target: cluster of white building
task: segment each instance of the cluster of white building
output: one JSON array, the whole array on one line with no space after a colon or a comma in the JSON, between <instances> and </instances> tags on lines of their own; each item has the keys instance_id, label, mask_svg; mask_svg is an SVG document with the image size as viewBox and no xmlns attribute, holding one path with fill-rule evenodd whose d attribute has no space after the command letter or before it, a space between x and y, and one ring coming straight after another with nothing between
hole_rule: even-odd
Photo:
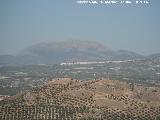
<instances>
[{"instance_id":1,"label":"cluster of white building","mask_svg":"<svg viewBox=\"0 0 160 120\"><path fill-rule=\"evenodd\" d=\"M121 61L97 61L83 62L64 62L59 65L85 65L94 64L98 64L111 63L119 63L132 61L134 60L125 60Z\"/></svg>"}]
</instances>

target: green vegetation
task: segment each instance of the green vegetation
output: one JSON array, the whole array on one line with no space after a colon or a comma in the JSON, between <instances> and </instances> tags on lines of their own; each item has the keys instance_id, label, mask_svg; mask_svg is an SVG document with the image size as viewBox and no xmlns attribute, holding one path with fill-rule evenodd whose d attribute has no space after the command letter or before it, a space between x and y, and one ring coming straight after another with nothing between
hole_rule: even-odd
<instances>
[{"instance_id":1,"label":"green vegetation","mask_svg":"<svg viewBox=\"0 0 160 120\"><path fill-rule=\"evenodd\" d=\"M160 95L159 97L160 89L157 87L145 87L135 84L133 88L125 82L121 82L116 80L105 80L107 79L99 80L91 80L81 81L73 79L67 78L61 78L53 80L46 84L40 87L37 87L29 91L22 93L16 95L5 99L0 102L0 119L3 120L136 120L134 119L141 120L159 120L160 108ZM148 99L150 101L148 104Z\"/></svg>"}]
</instances>

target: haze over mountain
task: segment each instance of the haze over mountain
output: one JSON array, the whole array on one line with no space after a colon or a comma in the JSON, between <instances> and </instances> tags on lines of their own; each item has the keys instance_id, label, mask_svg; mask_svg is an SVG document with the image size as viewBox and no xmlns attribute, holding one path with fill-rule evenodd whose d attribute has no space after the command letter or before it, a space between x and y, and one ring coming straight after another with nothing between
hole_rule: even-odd
<instances>
[{"instance_id":1,"label":"haze over mountain","mask_svg":"<svg viewBox=\"0 0 160 120\"><path fill-rule=\"evenodd\" d=\"M57 42L45 43L41 43L33 45L25 49L16 55L15 56L11 55L1 55L0 58L0 65L22 65L41 64L52 64L64 62L68 62L85 61L94 61L113 60L125 60L138 59L142 59L146 58L142 55L135 53L131 51L124 50L114 51L106 46L97 42L91 41L84 41L80 40L78 41L73 40L70 40L66 41Z\"/></svg>"}]
</instances>

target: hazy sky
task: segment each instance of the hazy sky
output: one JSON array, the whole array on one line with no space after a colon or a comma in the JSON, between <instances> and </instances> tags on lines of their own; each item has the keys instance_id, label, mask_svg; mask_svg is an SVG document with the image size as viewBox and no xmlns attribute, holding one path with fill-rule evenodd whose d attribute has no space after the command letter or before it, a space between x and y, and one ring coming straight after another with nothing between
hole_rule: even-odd
<instances>
[{"instance_id":1,"label":"hazy sky","mask_svg":"<svg viewBox=\"0 0 160 120\"><path fill-rule=\"evenodd\" d=\"M149 5L142 4L134 5L105 5L77 4L75 1L77 0L0 0L0 54L14 54L19 51L33 44L46 41L46 42L67 40L70 39L91 40L98 41L104 44L110 48L114 50L123 49L134 51L143 54L148 54L160 52L160 0L151 0Z\"/></svg>"}]
</instances>

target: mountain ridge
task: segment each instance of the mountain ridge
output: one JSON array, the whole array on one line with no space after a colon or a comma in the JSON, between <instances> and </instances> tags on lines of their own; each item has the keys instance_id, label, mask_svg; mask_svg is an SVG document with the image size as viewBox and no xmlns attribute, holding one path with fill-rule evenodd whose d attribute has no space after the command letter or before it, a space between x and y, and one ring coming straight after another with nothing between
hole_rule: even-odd
<instances>
[{"instance_id":1,"label":"mountain ridge","mask_svg":"<svg viewBox=\"0 0 160 120\"><path fill-rule=\"evenodd\" d=\"M6 65L24 65L43 64L55 64L63 62L85 61L93 61L112 60L121 60L140 59L144 59L147 57L131 51L125 50L114 51L106 46L98 42L93 41L73 40L66 40L68 41L55 42L45 43L41 43L33 45L21 51L21 52L14 56L15 55L0 55L0 64L1 66Z\"/></svg>"}]
</instances>

